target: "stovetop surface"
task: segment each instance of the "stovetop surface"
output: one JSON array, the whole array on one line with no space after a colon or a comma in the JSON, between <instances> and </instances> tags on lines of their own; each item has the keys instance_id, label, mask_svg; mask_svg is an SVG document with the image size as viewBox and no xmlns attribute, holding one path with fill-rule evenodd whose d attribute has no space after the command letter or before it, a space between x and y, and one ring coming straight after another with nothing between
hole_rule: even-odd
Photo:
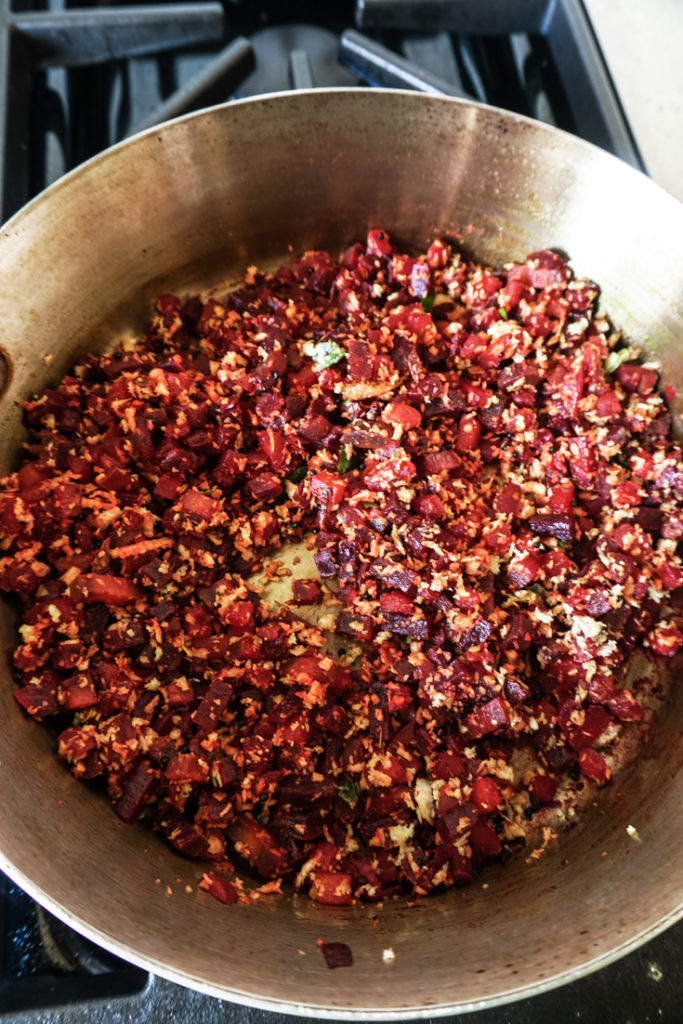
<instances>
[{"instance_id":1,"label":"stovetop surface","mask_svg":"<svg viewBox=\"0 0 683 1024\"><path fill-rule=\"evenodd\" d=\"M113 60L77 61L79 47L64 45L65 58L53 63L31 43L10 51L9 69L28 90L29 105L15 104L0 125L6 169L4 216L84 159L137 130L166 117L215 102L291 87L412 82L415 87L469 96L534 117L581 135L642 167L642 162L579 0L525 0L519 7L496 0L478 0L478 12L461 32L439 22L426 25L414 22L417 5L403 0L362 0L356 5L348 0L236 3L226 2L222 36L216 4L189 45L164 49L154 24L146 50L114 34L120 50ZM155 1024L168 1020L213 1024L281 1024L294 1018L233 1005L183 988L123 962L79 937L0 875L0 1021L15 1024ZM682 1024L683 984L680 967L683 921L633 953L586 978L515 1004L443 1019L470 1024L573 1024L577 1021L629 1024ZM0 56L11 25L14 39L25 30L17 13L79 11L84 2L0 0ZM487 8L499 19L482 32L475 22ZM513 9L527 12L518 23L509 23ZM445 3L429 5L443 14ZM380 23L389 11L391 24ZM465 0L450 6L465 9Z\"/></svg>"},{"instance_id":2,"label":"stovetop surface","mask_svg":"<svg viewBox=\"0 0 683 1024\"><path fill-rule=\"evenodd\" d=\"M225 1002L188 989L134 967L82 938L34 903L13 884L0 876L0 966L0 1023L7 1024L159 1024L170 1021L197 1024L292 1024L297 1018ZM682 1017L681 950L683 946L683 920L641 948L589 976L547 992L500 1007L440 1018L447 1024L615 1024L680 1024ZM519 954L523 957L523 935Z\"/></svg>"}]
</instances>

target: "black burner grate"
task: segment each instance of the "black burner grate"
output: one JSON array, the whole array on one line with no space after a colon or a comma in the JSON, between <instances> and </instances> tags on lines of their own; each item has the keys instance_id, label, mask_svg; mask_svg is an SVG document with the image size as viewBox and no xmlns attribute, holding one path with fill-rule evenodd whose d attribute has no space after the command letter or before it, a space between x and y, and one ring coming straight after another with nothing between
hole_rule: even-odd
<instances>
[{"instance_id":1,"label":"black burner grate","mask_svg":"<svg viewBox=\"0 0 683 1024\"><path fill-rule=\"evenodd\" d=\"M110 144L101 102L108 93L113 71L118 61L135 55L172 49L222 37L224 12L220 3L195 2L131 7L61 8L58 1L46 10L30 4L29 0L0 0L0 141L4 147L0 173L0 192L4 217L18 208L54 178ZM62 165L50 173L48 149L51 139L59 143ZM93 100L98 105L94 115L90 112ZM65 68L71 69L67 77L62 73Z\"/></svg>"},{"instance_id":2,"label":"black burner grate","mask_svg":"<svg viewBox=\"0 0 683 1024\"><path fill-rule=\"evenodd\" d=\"M456 84L476 99L554 124L606 149L641 169L643 165L589 20L581 0L395 0L357 0L357 22L360 27L394 34L390 38L407 54L422 42L425 66L434 68L439 58L429 39L436 42L456 78ZM423 36L428 25L431 37Z\"/></svg>"},{"instance_id":3,"label":"black burner grate","mask_svg":"<svg viewBox=\"0 0 683 1024\"><path fill-rule=\"evenodd\" d=\"M70 0L0 0L0 141L3 151L0 179L3 220L63 173L127 135L179 114L231 98L296 87L366 84L403 87L467 96L543 120L593 141L637 166L643 166L580 0L364 0L318 4L312 1L227 4L227 17L220 3L193 0L189 2L86 7Z\"/></svg>"},{"instance_id":4,"label":"black burner grate","mask_svg":"<svg viewBox=\"0 0 683 1024\"><path fill-rule=\"evenodd\" d=\"M0 873L0 1020L14 1020L19 1013L29 1012L37 1014L45 1009L103 1000L107 1001L140 995L148 981L147 973L124 962L85 939L35 903Z\"/></svg>"}]
</instances>

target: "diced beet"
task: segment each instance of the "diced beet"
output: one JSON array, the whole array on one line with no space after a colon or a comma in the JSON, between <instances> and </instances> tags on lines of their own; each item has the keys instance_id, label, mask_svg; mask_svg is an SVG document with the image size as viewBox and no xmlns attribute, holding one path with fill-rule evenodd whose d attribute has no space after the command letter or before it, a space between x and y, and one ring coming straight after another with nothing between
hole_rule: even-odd
<instances>
[{"instance_id":1,"label":"diced beet","mask_svg":"<svg viewBox=\"0 0 683 1024\"><path fill-rule=\"evenodd\" d=\"M467 833L477 816L473 804L457 804L440 817L437 824L438 833L444 843L452 843Z\"/></svg>"},{"instance_id":2,"label":"diced beet","mask_svg":"<svg viewBox=\"0 0 683 1024\"><path fill-rule=\"evenodd\" d=\"M385 460L371 460L367 462L363 474L363 480L367 488L374 491L388 491L401 482L410 481L416 474L416 468L414 463L404 455L397 455Z\"/></svg>"},{"instance_id":3,"label":"diced beet","mask_svg":"<svg viewBox=\"0 0 683 1024\"><path fill-rule=\"evenodd\" d=\"M232 636L241 636L246 633L251 633L254 631L255 619L255 613L254 606L251 601L233 601L224 612L222 616L223 621L229 628Z\"/></svg>"},{"instance_id":4,"label":"diced beet","mask_svg":"<svg viewBox=\"0 0 683 1024\"><path fill-rule=\"evenodd\" d=\"M352 903L351 877L349 873L316 871L313 880L310 892L311 898L317 902L329 905L343 905Z\"/></svg>"},{"instance_id":5,"label":"diced beet","mask_svg":"<svg viewBox=\"0 0 683 1024\"><path fill-rule=\"evenodd\" d=\"M270 501L282 495L282 484L279 478L273 472L264 472L252 478L248 483L248 487L252 495L256 500Z\"/></svg>"},{"instance_id":6,"label":"diced beet","mask_svg":"<svg viewBox=\"0 0 683 1024\"><path fill-rule=\"evenodd\" d=\"M664 516L660 509L642 505L638 509L636 515L636 522L646 530L655 534L659 533L662 527Z\"/></svg>"},{"instance_id":7,"label":"diced beet","mask_svg":"<svg viewBox=\"0 0 683 1024\"><path fill-rule=\"evenodd\" d=\"M303 685L310 685L311 680L320 681L324 680L326 676L326 670L321 664L319 658L312 653L300 655L293 659L288 668L288 675Z\"/></svg>"},{"instance_id":8,"label":"diced beet","mask_svg":"<svg viewBox=\"0 0 683 1024\"><path fill-rule=\"evenodd\" d=\"M419 410L412 406L401 402L390 402L385 407L382 414L383 419L390 423L410 428L419 426L422 418Z\"/></svg>"},{"instance_id":9,"label":"diced beet","mask_svg":"<svg viewBox=\"0 0 683 1024\"><path fill-rule=\"evenodd\" d=\"M347 362L349 379L354 380L362 380L373 379L375 370L376 360L367 342L361 339L353 339L348 342L348 353Z\"/></svg>"},{"instance_id":10,"label":"diced beet","mask_svg":"<svg viewBox=\"0 0 683 1024\"><path fill-rule=\"evenodd\" d=\"M532 552L528 552L510 563L508 567L508 576L513 586L520 588L525 588L537 578L541 570L541 563L538 557Z\"/></svg>"},{"instance_id":11,"label":"diced beet","mask_svg":"<svg viewBox=\"0 0 683 1024\"><path fill-rule=\"evenodd\" d=\"M542 804L549 803L553 800L558 786L558 780L551 776L539 773L535 774L529 785L529 790L534 799Z\"/></svg>"},{"instance_id":12,"label":"diced beet","mask_svg":"<svg viewBox=\"0 0 683 1024\"><path fill-rule=\"evenodd\" d=\"M474 450L477 447L481 433L481 426L476 413L472 412L462 416L459 424L456 445L458 451L465 452Z\"/></svg>"},{"instance_id":13,"label":"diced beet","mask_svg":"<svg viewBox=\"0 0 683 1024\"><path fill-rule=\"evenodd\" d=\"M174 848L190 859L201 860L207 857L208 851L208 840L198 827L186 821L178 810L169 804L165 804L159 811L157 817L158 827Z\"/></svg>"},{"instance_id":14,"label":"diced beet","mask_svg":"<svg viewBox=\"0 0 683 1024\"><path fill-rule=\"evenodd\" d=\"M329 435L332 429L332 424L329 419L323 415L318 415L301 423L298 427L298 432L305 440L317 445L321 444L324 439Z\"/></svg>"},{"instance_id":15,"label":"diced beet","mask_svg":"<svg viewBox=\"0 0 683 1024\"><path fill-rule=\"evenodd\" d=\"M683 585L683 571L670 561L662 561L656 568L656 573L666 590L674 590Z\"/></svg>"},{"instance_id":16,"label":"diced beet","mask_svg":"<svg viewBox=\"0 0 683 1024\"><path fill-rule=\"evenodd\" d=\"M339 542L338 549L339 570L338 573L340 579L348 581L355 579L357 568L357 556L356 558L357 547L354 541L350 540L343 540Z\"/></svg>"},{"instance_id":17,"label":"diced beet","mask_svg":"<svg viewBox=\"0 0 683 1024\"><path fill-rule=\"evenodd\" d=\"M494 507L497 512L508 515L519 516L523 510L522 495L522 489L516 484L509 483L503 486L501 491L496 497L494 501Z\"/></svg>"},{"instance_id":18,"label":"diced beet","mask_svg":"<svg viewBox=\"0 0 683 1024\"><path fill-rule=\"evenodd\" d=\"M217 785L224 788L230 788L238 784L242 776L242 771L232 757L225 757L223 758L218 758L212 762L211 773L214 778Z\"/></svg>"},{"instance_id":19,"label":"diced beet","mask_svg":"<svg viewBox=\"0 0 683 1024\"><path fill-rule=\"evenodd\" d=\"M347 611L343 611L338 615L337 626L337 630L361 642L366 642L371 640L374 636L377 628L373 620L368 616L357 614Z\"/></svg>"},{"instance_id":20,"label":"diced beet","mask_svg":"<svg viewBox=\"0 0 683 1024\"><path fill-rule=\"evenodd\" d=\"M417 515L430 520L439 520L445 515L445 507L443 502L439 496L435 494L425 494L415 498L413 502L413 508Z\"/></svg>"},{"instance_id":21,"label":"diced beet","mask_svg":"<svg viewBox=\"0 0 683 1024\"><path fill-rule=\"evenodd\" d=\"M529 283L535 288L539 289L560 286L566 283L569 277L569 271L565 260L557 254L551 251L546 250L533 253L527 257L527 265L529 269Z\"/></svg>"},{"instance_id":22,"label":"diced beet","mask_svg":"<svg viewBox=\"0 0 683 1024\"><path fill-rule=\"evenodd\" d=\"M502 800L499 788L496 782L490 777L480 777L474 782L471 793L471 800L479 812L483 814L489 814L499 809L502 803Z\"/></svg>"},{"instance_id":23,"label":"diced beet","mask_svg":"<svg viewBox=\"0 0 683 1024\"><path fill-rule=\"evenodd\" d=\"M228 678L218 673L211 682L205 695L191 717L199 730L208 732L214 729L230 703L233 692L233 688Z\"/></svg>"},{"instance_id":24,"label":"diced beet","mask_svg":"<svg viewBox=\"0 0 683 1024\"><path fill-rule=\"evenodd\" d=\"M502 851L501 842L499 837L489 824L483 821L475 821L472 826L470 832L470 841L474 850L486 857L493 857L498 855Z\"/></svg>"},{"instance_id":25,"label":"diced beet","mask_svg":"<svg viewBox=\"0 0 683 1024\"><path fill-rule=\"evenodd\" d=\"M502 642L503 649L511 649L522 652L528 649L535 635L533 624L527 614L523 612L513 612L510 617L509 624L503 635Z\"/></svg>"},{"instance_id":26,"label":"diced beet","mask_svg":"<svg viewBox=\"0 0 683 1024\"><path fill-rule=\"evenodd\" d=\"M13 694L18 703L30 714L38 720L59 712L60 708L56 693L52 689L40 684L28 684L15 690Z\"/></svg>"},{"instance_id":27,"label":"diced beet","mask_svg":"<svg viewBox=\"0 0 683 1024\"><path fill-rule=\"evenodd\" d=\"M454 451L447 450L435 452L429 452L424 455L424 461L425 473L429 475L438 474L444 472L448 473L460 465L460 460Z\"/></svg>"},{"instance_id":28,"label":"diced beet","mask_svg":"<svg viewBox=\"0 0 683 1024\"><path fill-rule=\"evenodd\" d=\"M575 496L575 486L571 483L555 484L551 489L549 496L549 505L552 513L557 514L567 514L571 512L572 506Z\"/></svg>"},{"instance_id":29,"label":"diced beet","mask_svg":"<svg viewBox=\"0 0 683 1024\"><path fill-rule=\"evenodd\" d=\"M314 559L318 572L322 578L331 578L337 576L339 571L339 567L332 550L328 548L315 552Z\"/></svg>"},{"instance_id":30,"label":"diced beet","mask_svg":"<svg viewBox=\"0 0 683 1024\"><path fill-rule=\"evenodd\" d=\"M620 384L624 387L626 391L635 392L641 395L647 395L655 388L658 378L658 374L656 370L644 367L640 365L632 363L623 363L618 367L616 376Z\"/></svg>"},{"instance_id":31,"label":"diced beet","mask_svg":"<svg viewBox=\"0 0 683 1024\"><path fill-rule=\"evenodd\" d=\"M417 576L413 570L389 563L385 560L377 559L370 567L370 574L375 578L402 592L411 596L415 595Z\"/></svg>"},{"instance_id":32,"label":"diced beet","mask_svg":"<svg viewBox=\"0 0 683 1024\"><path fill-rule=\"evenodd\" d=\"M232 905L238 902L239 896L236 887L225 877L214 872L210 871L205 873L199 881L199 886L221 902L227 905Z\"/></svg>"},{"instance_id":33,"label":"diced beet","mask_svg":"<svg viewBox=\"0 0 683 1024\"><path fill-rule=\"evenodd\" d=\"M191 489L184 492L179 501L178 506L184 512L192 514L206 521L210 520L217 512L221 510L221 502L208 496L195 489Z\"/></svg>"},{"instance_id":34,"label":"diced beet","mask_svg":"<svg viewBox=\"0 0 683 1024\"><path fill-rule=\"evenodd\" d=\"M368 232L367 241L367 248L368 252L374 255L389 255L392 251L392 247L387 233L380 229L374 229Z\"/></svg>"},{"instance_id":35,"label":"diced beet","mask_svg":"<svg viewBox=\"0 0 683 1024\"><path fill-rule=\"evenodd\" d=\"M372 429L364 427L361 421L356 421L352 428L345 429L342 434L342 440L344 444L351 444L357 448L369 450L376 450L385 446L389 439L387 435L378 429Z\"/></svg>"},{"instance_id":36,"label":"diced beet","mask_svg":"<svg viewBox=\"0 0 683 1024\"><path fill-rule=\"evenodd\" d=\"M593 706L586 711L583 723L572 727L569 732L569 742L577 752L593 745L600 736L612 722L611 716L602 708Z\"/></svg>"},{"instance_id":37,"label":"diced beet","mask_svg":"<svg viewBox=\"0 0 683 1024\"><path fill-rule=\"evenodd\" d=\"M431 634L431 629L429 620L422 616L413 614L408 615L404 614L386 613L383 612L383 620L386 627L390 632L413 639L425 640L429 638Z\"/></svg>"},{"instance_id":38,"label":"diced beet","mask_svg":"<svg viewBox=\"0 0 683 1024\"><path fill-rule=\"evenodd\" d=\"M445 780L454 779L460 779L464 778L466 769L464 759L458 755L452 752L443 752L434 758L430 771L430 776L435 779L441 779Z\"/></svg>"},{"instance_id":39,"label":"diced beet","mask_svg":"<svg viewBox=\"0 0 683 1024\"><path fill-rule=\"evenodd\" d=\"M624 689L620 689L608 698L606 702L609 712L621 721L642 721L644 714L644 708L639 704L631 691Z\"/></svg>"},{"instance_id":40,"label":"diced beet","mask_svg":"<svg viewBox=\"0 0 683 1024\"><path fill-rule=\"evenodd\" d=\"M600 417L606 419L611 419L619 417L622 413L622 406L616 393L609 388L598 396L595 406L595 413Z\"/></svg>"},{"instance_id":41,"label":"diced beet","mask_svg":"<svg viewBox=\"0 0 683 1024\"><path fill-rule=\"evenodd\" d=\"M126 781L121 795L114 805L114 810L125 822L131 822L139 818L149 800L157 788L159 775L158 770L146 761L140 761Z\"/></svg>"},{"instance_id":42,"label":"diced beet","mask_svg":"<svg viewBox=\"0 0 683 1024\"><path fill-rule=\"evenodd\" d=\"M333 508L337 506L344 495L347 485L346 481L335 475L327 472L321 472L313 475L310 479L311 494L318 501L325 505Z\"/></svg>"},{"instance_id":43,"label":"diced beet","mask_svg":"<svg viewBox=\"0 0 683 1024\"><path fill-rule=\"evenodd\" d=\"M105 574L80 574L72 586L72 590L77 599L87 602L101 602L113 605L124 605L138 601L143 597L143 591L137 584L130 580Z\"/></svg>"},{"instance_id":44,"label":"diced beet","mask_svg":"<svg viewBox=\"0 0 683 1024\"><path fill-rule=\"evenodd\" d=\"M209 773L208 764L197 755L192 753L180 753L171 758L165 770L165 775L169 782L176 784L193 783L202 783L208 781Z\"/></svg>"},{"instance_id":45,"label":"diced beet","mask_svg":"<svg viewBox=\"0 0 683 1024\"><path fill-rule=\"evenodd\" d=\"M312 604L322 604L322 592L319 581L313 579L299 579L292 582L292 603L297 605Z\"/></svg>"},{"instance_id":46,"label":"diced beet","mask_svg":"<svg viewBox=\"0 0 683 1024\"><path fill-rule=\"evenodd\" d=\"M572 541L573 531L573 525L571 517L567 515L554 513L532 515L528 521L530 529L536 534L540 536L554 536L559 540L566 543Z\"/></svg>"},{"instance_id":47,"label":"diced beet","mask_svg":"<svg viewBox=\"0 0 683 1024\"><path fill-rule=\"evenodd\" d=\"M257 433L258 442L272 469L275 473L282 472L285 466L287 459L287 444L283 434L279 431L272 428L268 428Z\"/></svg>"},{"instance_id":48,"label":"diced beet","mask_svg":"<svg viewBox=\"0 0 683 1024\"><path fill-rule=\"evenodd\" d=\"M380 610L385 615L389 614L412 615L414 610L414 604L405 594L398 591L390 591L380 595Z\"/></svg>"},{"instance_id":49,"label":"diced beet","mask_svg":"<svg viewBox=\"0 0 683 1024\"><path fill-rule=\"evenodd\" d=\"M295 261L292 266L293 275L305 285L308 290L325 294L329 292L336 275L336 270L332 263L329 253L322 251L309 251L300 259Z\"/></svg>"},{"instance_id":50,"label":"diced beet","mask_svg":"<svg viewBox=\"0 0 683 1024\"><path fill-rule=\"evenodd\" d=\"M229 824L228 833L237 852L242 856L263 876L267 878L275 878L286 864L286 853L275 841L267 829L261 826L248 815L241 815L237 820Z\"/></svg>"},{"instance_id":51,"label":"diced beet","mask_svg":"<svg viewBox=\"0 0 683 1024\"><path fill-rule=\"evenodd\" d=\"M496 697L490 701L477 707L465 720L468 732L471 737L477 739L508 724L508 714L500 699Z\"/></svg>"},{"instance_id":52,"label":"diced beet","mask_svg":"<svg viewBox=\"0 0 683 1024\"><path fill-rule=\"evenodd\" d=\"M333 969L351 966L353 965L353 958L351 949L347 944L339 942L320 943L320 948L328 968Z\"/></svg>"},{"instance_id":53,"label":"diced beet","mask_svg":"<svg viewBox=\"0 0 683 1024\"><path fill-rule=\"evenodd\" d=\"M479 619L475 624L458 642L458 647L460 651L465 651L476 645L485 643L491 635L492 629L490 623L484 619Z\"/></svg>"},{"instance_id":54,"label":"diced beet","mask_svg":"<svg viewBox=\"0 0 683 1024\"><path fill-rule=\"evenodd\" d=\"M592 749L588 748L580 751L578 760L580 769L583 774L597 783L605 783L610 777L610 770L604 759L599 753Z\"/></svg>"},{"instance_id":55,"label":"diced beet","mask_svg":"<svg viewBox=\"0 0 683 1024\"><path fill-rule=\"evenodd\" d=\"M98 701L98 692L91 678L86 673L80 673L63 683L60 689L60 702L66 710L78 710L94 706Z\"/></svg>"}]
</instances>

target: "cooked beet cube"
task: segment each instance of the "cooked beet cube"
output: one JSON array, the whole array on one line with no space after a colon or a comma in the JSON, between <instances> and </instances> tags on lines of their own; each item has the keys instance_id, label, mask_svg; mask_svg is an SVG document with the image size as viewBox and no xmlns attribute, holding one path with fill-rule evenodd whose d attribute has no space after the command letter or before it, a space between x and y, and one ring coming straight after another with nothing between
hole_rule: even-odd
<instances>
[{"instance_id":1,"label":"cooked beet cube","mask_svg":"<svg viewBox=\"0 0 683 1024\"><path fill-rule=\"evenodd\" d=\"M292 586L292 603L296 605L315 604L322 604L322 592L319 581L312 579L301 579L293 581Z\"/></svg>"},{"instance_id":2,"label":"cooked beet cube","mask_svg":"<svg viewBox=\"0 0 683 1024\"><path fill-rule=\"evenodd\" d=\"M282 495L282 484L279 478L273 472L264 472L253 478L248 483L248 488L254 498L261 501L271 501Z\"/></svg>"},{"instance_id":3,"label":"cooked beet cube","mask_svg":"<svg viewBox=\"0 0 683 1024\"><path fill-rule=\"evenodd\" d=\"M339 567L333 552L331 549L327 548L320 551L315 552L314 556L314 560L319 573L322 578L331 578L337 576L339 571Z\"/></svg>"},{"instance_id":4,"label":"cooked beet cube","mask_svg":"<svg viewBox=\"0 0 683 1024\"><path fill-rule=\"evenodd\" d=\"M374 637L376 630L376 625L370 617L356 614L346 611L342 611L339 616L337 622L337 630L361 642L365 642L370 640Z\"/></svg>"},{"instance_id":5,"label":"cooked beet cube","mask_svg":"<svg viewBox=\"0 0 683 1024\"><path fill-rule=\"evenodd\" d=\"M238 902L239 896L236 887L228 880L224 877L213 872L206 872L200 880L199 887L208 892L221 902L227 905L232 905Z\"/></svg>"},{"instance_id":6,"label":"cooked beet cube","mask_svg":"<svg viewBox=\"0 0 683 1024\"><path fill-rule=\"evenodd\" d=\"M138 819L158 786L158 770L154 768L147 761L141 761L133 771L126 782L121 796L114 805L115 812L127 823Z\"/></svg>"},{"instance_id":7,"label":"cooked beet cube","mask_svg":"<svg viewBox=\"0 0 683 1024\"><path fill-rule=\"evenodd\" d=\"M549 513L545 514L539 514L531 516L528 521L530 529L539 536L554 536L559 540L566 543L572 541L573 529L573 522L570 516L560 514Z\"/></svg>"},{"instance_id":8,"label":"cooked beet cube","mask_svg":"<svg viewBox=\"0 0 683 1024\"><path fill-rule=\"evenodd\" d=\"M233 687L227 678L219 674L212 681L207 692L194 712L192 717L195 724L199 730L208 732L215 728L230 702L233 692Z\"/></svg>"}]
</instances>

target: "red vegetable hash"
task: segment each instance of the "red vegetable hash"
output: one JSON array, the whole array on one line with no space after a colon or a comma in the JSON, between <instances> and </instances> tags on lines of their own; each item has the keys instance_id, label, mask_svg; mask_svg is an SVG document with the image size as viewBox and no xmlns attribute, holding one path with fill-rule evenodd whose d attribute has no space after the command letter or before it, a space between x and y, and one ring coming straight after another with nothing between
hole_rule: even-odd
<instances>
[{"instance_id":1,"label":"red vegetable hash","mask_svg":"<svg viewBox=\"0 0 683 1024\"><path fill-rule=\"evenodd\" d=\"M23 600L21 641L14 654L20 706L57 727L59 754L78 779L101 779L117 814L128 823L143 817L183 854L224 870L245 864L264 879L288 879L322 903L341 904L467 883L482 861L507 858L525 844L544 809L561 806L587 782L606 782L623 732L646 720L643 684L625 684L633 651L666 660L681 647L683 463L654 366L645 365L597 309L598 287L574 276L563 257L544 250L494 273L437 239L417 258L396 251L384 231L374 230L335 262L327 252L311 251L271 275L249 267L245 286L220 300L163 295L142 338L103 356L88 356L55 388L24 404L30 437L21 469L2 480L0 586ZM291 602L272 607L249 578L293 542L313 547L317 574L294 582ZM227 903L237 900L237 889L211 870L202 883ZM301 607L317 608L318 626Z\"/></svg>"}]
</instances>

